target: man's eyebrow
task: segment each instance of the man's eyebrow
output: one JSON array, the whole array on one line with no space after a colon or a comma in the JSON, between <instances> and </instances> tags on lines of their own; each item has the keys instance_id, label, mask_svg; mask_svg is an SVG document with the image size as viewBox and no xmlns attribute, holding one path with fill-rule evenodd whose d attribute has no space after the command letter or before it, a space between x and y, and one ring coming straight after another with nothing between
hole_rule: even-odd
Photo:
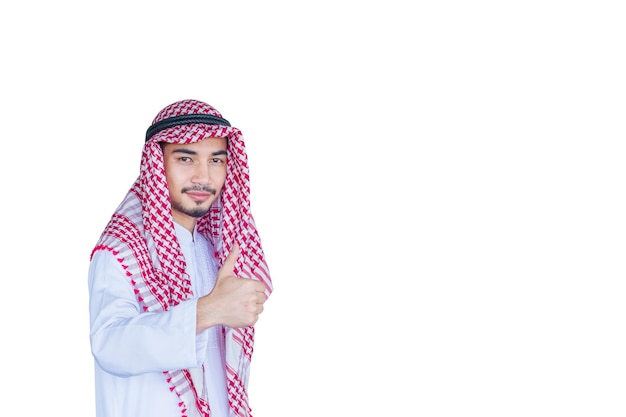
<instances>
[{"instance_id":1,"label":"man's eyebrow","mask_svg":"<svg viewBox=\"0 0 626 417\"><path fill-rule=\"evenodd\" d=\"M176 153L180 153L192 155L196 155L198 153L190 149L181 148L177 148L177 149L172 150L172 154Z\"/></svg>"},{"instance_id":2,"label":"man's eyebrow","mask_svg":"<svg viewBox=\"0 0 626 417\"><path fill-rule=\"evenodd\" d=\"M179 148L172 150L172 154L179 153L181 153L191 155L197 155L197 152L193 150L185 148ZM219 150L212 153L213 156L226 155L227 155L227 151L225 150Z\"/></svg>"}]
</instances>

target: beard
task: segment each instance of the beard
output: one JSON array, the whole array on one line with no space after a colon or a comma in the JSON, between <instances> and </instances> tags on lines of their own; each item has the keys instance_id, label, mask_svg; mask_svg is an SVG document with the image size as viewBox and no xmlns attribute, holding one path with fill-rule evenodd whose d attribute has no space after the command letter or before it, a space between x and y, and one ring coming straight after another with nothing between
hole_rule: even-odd
<instances>
[{"instance_id":1,"label":"beard","mask_svg":"<svg viewBox=\"0 0 626 417\"><path fill-rule=\"evenodd\" d=\"M182 198L171 199L172 209L187 216L198 218L203 216L209 212L210 208L214 201L207 205L209 206L204 206L205 202L190 203L186 205L183 203ZM180 192L183 196L186 192L193 191L200 191L208 193L214 196L218 196L218 190L207 186L197 186L183 187Z\"/></svg>"},{"instance_id":2,"label":"beard","mask_svg":"<svg viewBox=\"0 0 626 417\"><path fill-rule=\"evenodd\" d=\"M203 216L209 212L210 207L187 207L183 206L180 202L172 202L172 208L177 211L182 213L190 217L199 218Z\"/></svg>"}]
</instances>

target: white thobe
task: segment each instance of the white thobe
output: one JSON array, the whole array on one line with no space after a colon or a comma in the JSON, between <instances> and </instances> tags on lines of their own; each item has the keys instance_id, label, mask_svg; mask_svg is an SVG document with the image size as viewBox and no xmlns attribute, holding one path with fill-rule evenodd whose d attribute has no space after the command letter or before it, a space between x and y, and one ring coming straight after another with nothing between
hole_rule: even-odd
<instances>
[{"instance_id":1,"label":"white thobe","mask_svg":"<svg viewBox=\"0 0 626 417\"><path fill-rule=\"evenodd\" d=\"M123 268L110 251L101 250L94 253L89 270L91 345L95 363L96 417L181 417L178 397L170 391L163 372L169 370L190 369L199 396L205 387L208 394L212 417L228 417L228 411L224 357L224 344L221 327L217 326L196 334L196 298L184 301L164 312L143 313ZM209 293L214 285L218 269L211 245L205 238L196 232L192 233L176 224L176 232L187 266L186 270L191 280L193 292L196 297ZM195 404L187 404L189 416L197 415ZM205 368L204 379L200 368L203 363Z\"/></svg>"}]
</instances>

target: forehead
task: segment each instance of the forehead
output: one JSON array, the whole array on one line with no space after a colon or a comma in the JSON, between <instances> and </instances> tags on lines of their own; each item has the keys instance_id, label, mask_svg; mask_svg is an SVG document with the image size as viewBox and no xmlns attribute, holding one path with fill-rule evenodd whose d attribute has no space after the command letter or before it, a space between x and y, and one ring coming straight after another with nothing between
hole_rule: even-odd
<instances>
[{"instance_id":1,"label":"forehead","mask_svg":"<svg viewBox=\"0 0 626 417\"><path fill-rule=\"evenodd\" d=\"M170 152L179 149L185 149L190 150L196 152L213 152L219 150L226 150L228 142L227 138L219 137L208 137L200 141L193 143L165 143L165 148L164 149Z\"/></svg>"}]
</instances>

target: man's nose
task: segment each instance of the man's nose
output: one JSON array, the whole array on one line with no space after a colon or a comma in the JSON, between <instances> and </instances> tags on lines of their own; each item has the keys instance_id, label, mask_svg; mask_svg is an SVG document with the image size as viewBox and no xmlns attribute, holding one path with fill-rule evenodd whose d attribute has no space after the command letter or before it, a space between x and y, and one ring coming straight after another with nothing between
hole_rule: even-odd
<instances>
[{"instance_id":1,"label":"man's nose","mask_svg":"<svg viewBox=\"0 0 626 417\"><path fill-rule=\"evenodd\" d=\"M194 170L194 174L192 178L192 182L201 184L205 184L209 182L209 174L210 170L208 166L209 165L202 164L198 164Z\"/></svg>"}]
</instances>

